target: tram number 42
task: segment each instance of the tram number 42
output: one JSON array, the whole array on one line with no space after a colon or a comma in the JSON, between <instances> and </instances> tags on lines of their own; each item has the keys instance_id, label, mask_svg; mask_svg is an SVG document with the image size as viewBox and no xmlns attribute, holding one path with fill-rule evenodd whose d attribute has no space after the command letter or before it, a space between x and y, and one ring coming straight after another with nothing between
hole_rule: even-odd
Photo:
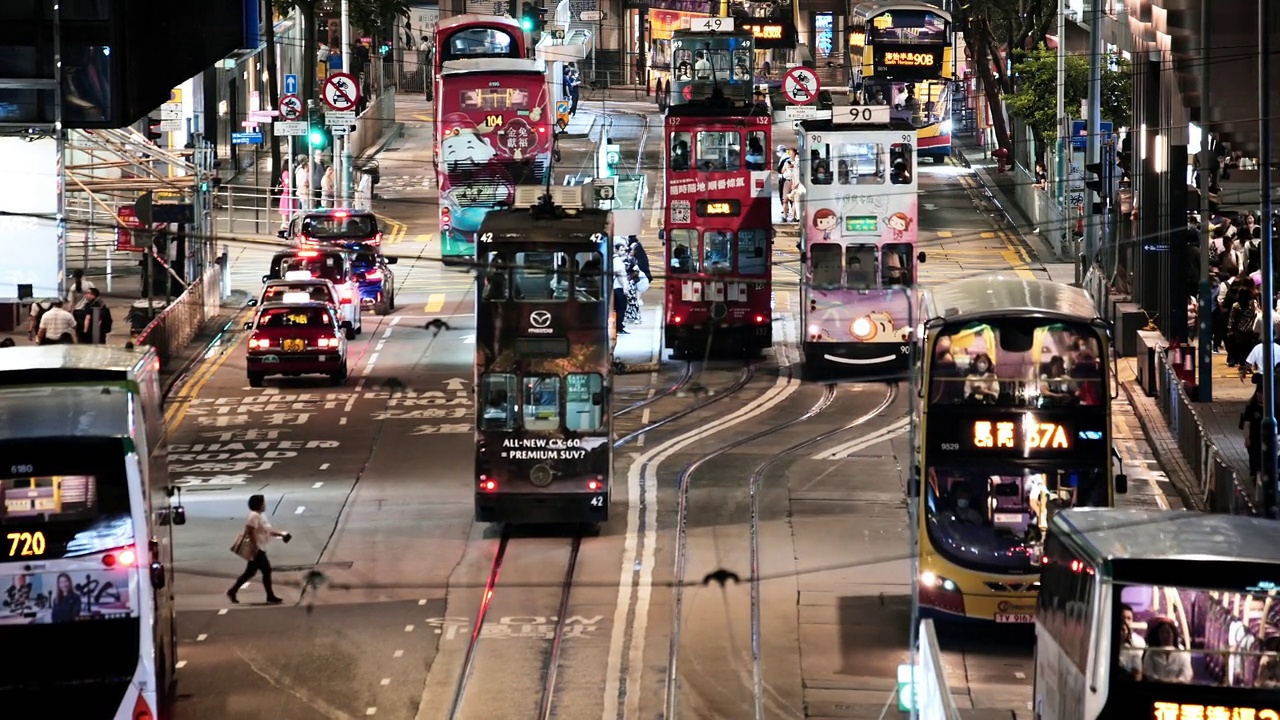
<instances>
[{"instance_id":1,"label":"tram number 42","mask_svg":"<svg viewBox=\"0 0 1280 720\"><path fill-rule=\"evenodd\" d=\"M605 504L605 497L602 495L598 495L591 498L589 502L590 506L595 507L603 507Z\"/></svg>"}]
</instances>

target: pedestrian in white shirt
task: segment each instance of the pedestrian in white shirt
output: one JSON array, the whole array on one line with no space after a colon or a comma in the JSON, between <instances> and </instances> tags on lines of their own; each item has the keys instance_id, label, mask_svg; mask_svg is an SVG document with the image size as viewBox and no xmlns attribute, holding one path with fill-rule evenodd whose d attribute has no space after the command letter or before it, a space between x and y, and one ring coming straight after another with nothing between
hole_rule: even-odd
<instances>
[{"instance_id":1,"label":"pedestrian in white shirt","mask_svg":"<svg viewBox=\"0 0 1280 720\"><path fill-rule=\"evenodd\" d=\"M310 173L306 156L301 154L298 159L294 180L294 186L298 199L299 209L305 211L313 208L313 199Z\"/></svg>"},{"instance_id":2,"label":"pedestrian in white shirt","mask_svg":"<svg viewBox=\"0 0 1280 720\"><path fill-rule=\"evenodd\" d=\"M336 184L336 172L332 165L326 167L321 179L321 186L322 206L328 208L334 207Z\"/></svg>"},{"instance_id":3,"label":"pedestrian in white shirt","mask_svg":"<svg viewBox=\"0 0 1280 720\"><path fill-rule=\"evenodd\" d=\"M246 519L244 534L252 544L254 551L252 558L247 561L246 569L227 592L227 596L233 604L238 604L237 594L239 589L257 573L261 573L263 586L266 592L266 601L270 604L279 604L284 601L274 594L272 584L272 569L264 548L274 537L280 537L287 544L291 539L291 534L273 529L265 516L265 497L259 493L249 497L248 506L250 511Z\"/></svg>"},{"instance_id":4,"label":"pedestrian in white shirt","mask_svg":"<svg viewBox=\"0 0 1280 720\"><path fill-rule=\"evenodd\" d=\"M618 334L628 334L624 327L625 312L628 304L627 285L627 270L625 258L627 251L627 245L625 241L619 241L614 244L612 259L612 280L615 323Z\"/></svg>"},{"instance_id":5,"label":"pedestrian in white shirt","mask_svg":"<svg viewBox=\"0 0 1280 720\"><path fill-rule=\"evenodd\" d=\"M74 343L77 325L76 319L72 313L64 309L62 299L56 298L51 301L51 306L40 319L37 335L37 344L46 345L64 343Z\"/></svg>"},{"instance_id":6,"label":"pedestrian in white shirt","mask_svg":"<svg viewBox=\"0 0 1280 720\"><path fill-rule=\"evenodd\" d=\"M1257 373L1262 372L1264 345L1260 341L1249 353L1246 360L1245 368L1251 368L1253 373ZM1280 366L1280 344L1273 343L1273 363ZM1244 376L1242 372L1242 381Z\"/></svg>"}]
</instances>

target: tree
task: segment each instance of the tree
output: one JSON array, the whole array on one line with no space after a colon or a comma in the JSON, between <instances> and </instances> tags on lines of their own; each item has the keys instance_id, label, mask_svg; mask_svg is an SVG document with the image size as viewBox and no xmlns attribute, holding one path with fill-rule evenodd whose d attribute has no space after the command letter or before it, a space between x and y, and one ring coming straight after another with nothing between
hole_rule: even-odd
<instances>
[{"instance_id":1,"label":"tree","mask_svg":"<svg viewBox=\"0 0 1280 720\"><path fill-rule=\"evenodd\" d=\"M961 31L972 54L973 64L981 80L985 97L992 110L993 124L999 147L1010 147L1010 134L1001 111L1002 96L1014 92L1012 81L1004 71L1011 53L1017 53L1034 47L1041 43L1057 17L1057 0L963 0L953 6L954 26Z\"/></svg>"},{"instance_id":2,"label":"tree","mask_svg":"<svg viewBox=\"0 0 1280 720\"><path fill-rule=\"evenodd\" d=\"M1042 45L1018 59L1014 67L1018 87L1016 91L1005 95L1005 101L1010 111L1023 118L1034 133L1037 145L1041 152L1052 145L1057 136L1058 116L1056 104L1057 82L1057 52ZM1116 128L1127 126L1131 117L1132 84L1128 61L1120 59L1116 70L1103 66L1101 119L1112 122ZM1065 62L1066 80L1064 94L1067 115L1088 97L1089 64L1086 58L1068 55Z\"/></svg>"}]
</instances>

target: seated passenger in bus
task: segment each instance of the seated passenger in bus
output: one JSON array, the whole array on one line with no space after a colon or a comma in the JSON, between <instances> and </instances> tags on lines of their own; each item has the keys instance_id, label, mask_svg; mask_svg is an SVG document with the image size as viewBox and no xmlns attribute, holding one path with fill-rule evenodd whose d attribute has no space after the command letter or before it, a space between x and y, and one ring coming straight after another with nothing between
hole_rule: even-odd
<instances>
[{"instance_id":1,"label":"seated passenger in bus","mask_svg":"<svg viewBox=\"0 0 1280 720\"><path fill-rule=\"evenodd\" d=\"M1133 627L1134 619L1134 610L1129 604L1121 604L1121 621L1119 631L1119 665L1134 680L1142 680L1143 655L1147 645L1141 635L1137 634Z\"/></svg>"},{"instance_id":2,"label":"seated passenger in bus","mask_svg":"<svg viewBox=\"0 0 1280 720\"><path fill-rule=\"evenodd\" d=\"M1101 372L1096 360L1092 353L1088 351L1079 352L1078 360L1070 372L1070 376L1077 386L1076 396L1081 405L1099 405L1102 401Z\"/></svg>"},{"instance_id":3,"label":"seated passenger in bus","mask_svg":"<svg viewBox=\"0 0 1280 720\"><path fill-rule=\"evenodd\" d=\"M993 404L999 399L999 384L993 370L993 364L989 355L981 353L974 357L965 374L965 396L969 401Z\"/></svg>"},{"instance_id":4,"label":"seated passenger in bus","mask_svg":"<svg viewBox=\"0 0 1280 720\"><path fill-rule=\"evenodd\" d=\"M905 266L903 256L897 252L886 250L883 255L882 270L882 285L887 287L896 286L905 286L910 285L910 278Z\"/></svg>"},{"instance_id":5,"label":"seated passenger in bus","mask_svg":"<svg viewBox=\"0 0 1280 720\"><path fill-rule=\"evenodd\" d=\"M696 268L693 267L691 249L688 245L682 244L678 244L672 252L672 269L677 272L685 273L696 272Z\"/></svg>"},{"instance_id":6,"label":"seated passenger in bus","mask_svg":"<svg viewBox=\"0 0 1280 720\"><path fill-rule=\"evenodd\" d=\"M906 162L902 158L894 161L891 172L891 184L910 184L911 180L911 175Z\"/></svg>"},{"instance_id":7,"label":"seated passenger in bus","mask_svg":"<svg viewBox=\"0 0 1280 720\"><path fill-rule=\"evenodd\" d=\"M816 185L828 185L832 183L832 177L828 161L819 159L813 162L812 168L812 182Z\"/></svg>"},{"instance_id":8,"label":"seated passenger in bus","mask_svg":"<svg viewBox=\"0 0 1280 720\"><path fill-rule=\"evenodd\" d=\"M933 388L932 403L960 403L963 399L963 389L962 376L954 358L950 351L950 342L948 337L939 340L936 358L931 373Z\"/></svg>"},{"instance_id":9,"label":"seated passenger in bus","mask_svg":"<svg viewBox=\"0 0 1280 720\"><path fill-rule=\"evenodd\" d=\"M753 134L748 140L748 144L747 153L745 157L746 170L761 171L766 169L766 160L763 146L759 138Z\"/></svg>"},{"instance_id":10,"label":"seated passenger in bus","mask_svg":"<svg viewBox=\"0 0 1280 720\"><path fill-rule=\"evenodd\" d=\"M1145 680L1157 682L1186 684L1192 682L1193 674L1190 653L1180 647L1177 628L1172 620L1161 618L1149 623L1147 642L1149 646L1144 653L1142 675Z\"/></svg>"},{"instance_id":11,"label":"seated passenger in bus","mask_svg":"<svg viewBox=\"0 0 1280 720\"><path fill-rule=\"evenodd\" d=\"M1265 639L1262 646L1263 654L1258 667L1257 675L1254 682L1253 687L1263 689L1271 689L1280 688L1280 637L1273 636Z\"/></svg>"},{"instance_id":12,"label":"seated passenger in bus","mask_svg":"<svg viewBox=\"0 0 1280 720\"><path fill-rule=\"evenodd\" d=\"M506 270L501 259L495 255L491 260L486 272L483 299L489 301L507 300L507 283Z\"/></svg>"},{"instance_id":13,"label":"seated passenger in bus","mask_svg":"<svg viewBox=\"0 0 1280 720\"><path fill-rule=\"evenodd\" d=\"M670 168L674 171L686 171L690 170L690 159L689 144L687 140L681 139L676 141L672 144L670 158Z\"/></svg>"},{"instance_id":14,"label":"seated passenger in bus","mask_svg":"<svg viewBox=\"0 0 1280 720\"><path fill-rule=\"evenodd\" d=\"M1061 356L1055 355L1049 361L1040 378L1039 390L1043 405L1052 406L1071 405L1077 402L1075 383L1071 380L1067 373L1064 360Z\"/></svg>"}]
</instances>

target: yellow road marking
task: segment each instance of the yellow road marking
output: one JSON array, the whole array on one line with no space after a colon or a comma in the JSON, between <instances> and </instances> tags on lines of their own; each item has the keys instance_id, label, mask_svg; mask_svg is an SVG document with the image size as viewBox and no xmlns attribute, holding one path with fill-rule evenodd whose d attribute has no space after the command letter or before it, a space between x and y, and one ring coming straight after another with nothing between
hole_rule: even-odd
<instances>
[{"instance_id":1,"label":"yellow road marking","mask_svg":"<svg viewBox=\"0 0 1280 720\"><path fill-rule=\"evenodd\" d=\"M430 243L434 234L428 233L417 235L417 241L423 243Z\"/></svg>"},{"instance_id":2,"label":"yellow road marking","mask_svg":"<svg viewBox=\"0 0 1280 720\"><path fill-rule=\"evenodd\" d=\"M423 113L413 113L412 116L416 119L423 122L434 123L434 117Z\"/></svg>"},{"instance_id":3,"label":"yellow road marking","mask_svg":"<svg viewBox=\"0 0 1280 720\"><path fill-rule=\"evenodd\" d=\"M955 234L951 231L941 230L943 231L937 231L936 233L939 238L952 238Z\"/></svg>"},{"instance_id":4,"label":"yellow road marking","mask_svg":"<svg viewBox=\"0 0 1280 720\"><path fill-rule=\"evenodd\" d=\"M185 399L171 406L166 413L166 422L170 433L175 432L181 425L191 404L199 395L203 388L222 366L234 353L243 338L237 338L236 342L224 347L221 357L211 363L206 362L204 371L198 374L198 379L194 379L189 384L189 389L184 393ZM233 328L242 324L244 320L253 310L247 309L236 317Z\"/></svg>"},{"instance_id":5,"label":"yellow road marking","mask_svg":"<svg viewBox=\"0 0 1280 720\"><path fill-rule=\"evenodd\" d=\"M428 301L424 309L425 312L430 313L435 313L439 312L443 309L446 297L446 295L441 293L434 293L429 296Z\"/></svg>"},{"instance_id":6,"label":"yellow road marking","mask_svg":"<svg viewBox=\"0 0 1280 720\"><path fill-rule=\"evenodd\" d=\"M980 238L985 239L996 239L996 232L980 232Z\"/></svg>"}]
</instances>

